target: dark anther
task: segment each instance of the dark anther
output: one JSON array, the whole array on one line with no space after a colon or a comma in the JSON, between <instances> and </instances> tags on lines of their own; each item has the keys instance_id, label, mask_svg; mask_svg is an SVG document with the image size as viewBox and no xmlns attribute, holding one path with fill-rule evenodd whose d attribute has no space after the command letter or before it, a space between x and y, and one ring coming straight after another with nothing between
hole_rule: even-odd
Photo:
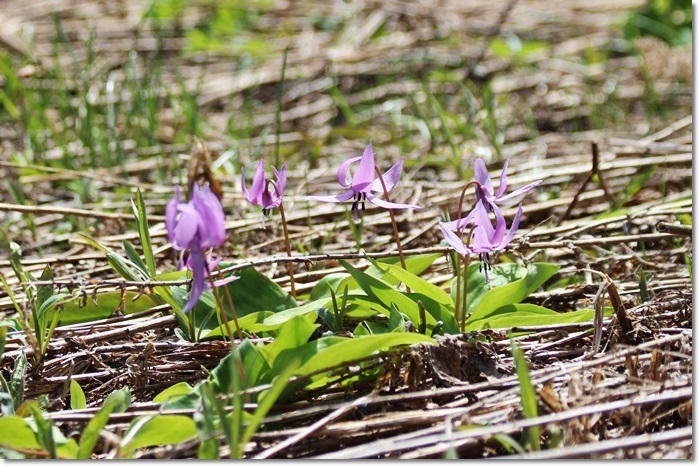
<instances>
[{"instance_id":1,"label":"dark anther","mask_svg":"<svg viewBox=\"0 0 700 467\"><path fill-rule=\"evenodd\" d=\"M358 203L357 201L354 201L352 205L352 211L357 211Z\"/></svg>"}]
</instances>

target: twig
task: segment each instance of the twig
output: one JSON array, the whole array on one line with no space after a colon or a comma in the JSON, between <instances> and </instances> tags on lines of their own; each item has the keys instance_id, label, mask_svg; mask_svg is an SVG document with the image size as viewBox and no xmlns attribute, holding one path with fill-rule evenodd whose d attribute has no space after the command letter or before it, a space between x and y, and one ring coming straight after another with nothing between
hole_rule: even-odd
<instances>
[{"instance_id":1,"label":"twig","mask_svg":"<svg viewBox=\"0 0 700 467\"><path fill-rule=\"evenodd\" d=\"M253 457L253 459L267 459L276 454L309 436L320 429L327 424L351 411L356 409L371 402L373 398L372 394L355 400L350 404L344 405L335 410L299 433L273 446Z\"/></svg>"},{"instance_id":2,"label":"twig","mask_svg":"<svg viewBox=\"0 0 700 467\"><path fill-rule=\"evenodd\" d=\"M592 180L595 175L597 175L599 184L603 190L609 202L613 205L614 203L614 199L609 189L608 188L599 165L599 151L597 142L591 142L592 156L592 166L591 171L588 176L574 196L565 213L557 222L557 226L561 225L562 222L568 218L578 202L578 198L584 191L586 187Z\"/></svg>"},{"instance_id":3,"label":"twig","mask_svg":"<svg viewBox=\"0 0 700 467\"><path fill-rule=\"evenodd\" d=\"M59 214L93 218L109 219L133 221L133 214L119 213L112 213L81 209L56 206L30 206L4 203L0 203L0 211L13 212L19 212L35 214ZM153 221L164 222L165 216L149 215L149 220Z\"/></svg>"}]
</instances>

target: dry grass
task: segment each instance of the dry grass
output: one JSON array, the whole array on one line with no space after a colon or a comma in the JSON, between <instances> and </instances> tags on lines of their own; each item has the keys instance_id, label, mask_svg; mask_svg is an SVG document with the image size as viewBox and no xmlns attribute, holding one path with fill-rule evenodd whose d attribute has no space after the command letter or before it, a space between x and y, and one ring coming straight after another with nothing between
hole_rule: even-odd
<instances>
[{"instance_id":1,"label":"dry grass","mask_svg":"<svg viewBox=\"0 0 700 467\"><path fill-rule=\"evenodd\" d=\"M519 436L527 426L540 425L550 449L521 455L526 458L692 458L692 285L685 259L692 256L691 230L678 222L692 215L692 148L688 54L674 55L674 70L658 68L658 46L648 41L642 47L655 80L653 97L640 71L646 66L639 56L611 53L604 61L588 63L577 58L620 40L613 24L640 2L514 2L511 10L492 2L335 2L316 6L317 13L338 23L324 31L311 26L308 2L276 0L247 33L266 41L266 54L244 67L239 52L181 54L187 43L182 33L208 13L205 6L188 7L177 28L163 28L163 84L175 95L191 91L203 118L199 133L216 159L233 146L238 162L247 164L261 155L274 158L277 97L284 48L288 48L279 137L282 157L292 161L287 219L299 258L297 292L306 294L321 277L339 268L334 258L358 253L341 207L305 204L303 194L332 192L337 162L373 139L382 165L402 154L407 159L404 183L393 200L421 204L425 209L398 215L404 249L424 251L440 245L436 219L446 211L454 216L463 179L449 163L455 147L462 167L470 166L476 152L493 161L511 157L509 184L516 186L544 178L539 195L528 194L519 236L506 254L515 261L550 261L562 266L557 278L583 277L582 283L536 293L527 300L562 312L596 305L602 272L611 277L616 316L605 320L597 335L589 324L492 331L440 338L440 347L415 347L375 358L387 370L377 382L302 392L276 409L246 449L246 457L415 458L441 457L454 448L459 457L479 458L509 454L497 435ZM29 202L22 206L1 189L0 220L8 236L23 246L23 267L36 275L49 263L59 283L89 297L96 290L141 290L145 287L121 285L101 254L58 225L69 217L105 245L119 250L122 240L137 240L128 199L138 186L146 194L159 270L176 266L165 236L162 214L178 172L185 169L191 148L181 110L165 99L159 107L157 145L125 139L123 166L71 170L57 164L66 154L82 163L90 151L78 141L69 147L49 138L42 165L29 172L13 158L26 145L22 125L5 124L0 159L0 176L18 182ZM24 387L26 399L46 394L52 405L50 416L65 433L78 433L111 390L128 385L136 401L127 413L113 415L106 430L117 434L137 415L159 411L152 396L178 381L199 382L228 352L228 343L216 342L191 343L174 340L175 319L163 306L145 312L58 328L42 365L30 368ZM137 51L136 74L146 74L159 32L140 20L141 2L71 2L65 6L9 0L0 16L6 26L0 36L4 49L35 61L25 69L27 84L52 86L51 69L74 70L89 61L85 41L91 28L96 31L90 81L101 90L108 79L124 82L128 48ZM259 213L249 210L240 191L239 175L225 165L218 173L223 184L229 246L218 253L258 268L287 289L289 281L281 252L281 227L276 219L261 231ZM478 90L487 80L499 102L496 113L503 139L499 156L485 131L442 138L437 115L425 116L432 138L400 119L426 108L426 92L448 97L446 111L460 115L459 83L471 79ZM507 332L523 332L517 339L527 358L539 400L539 418L523 418ZM550 47L513 64L484 47L485 39L505 31L548 43ZM372 209L365 214L362 249L379 255L394 250L387 214ZM142 450L143 458L196 457L196 443ZM29 349L22 334L10 335L1 364L4 374L11 372L14 357ZM67 410L69 379L80 381L92 409ZM88 179L100 202L78 203L66 183ZM59 15L73 51L54 54L54 13ZM452 276L448 262L441 258L423 275L442 287ZM0 258L0 267L18 296L23 294L6 258ZM421 82L435 70L452 73L449 83ZM353 111L351 126L331 90L336 88ZM617 206L638 175L648 170L654 173ZM5 293L0 293L0 317L13 315L13 306ZM107 456L115 438L105 433L97 451ZM80 96L80 82L67 81L71 95ZM47 113L50 125L63 126L56 111ZM125 86L118 99L127 104L133 97ZM584 184L595 162L599 176ZM617 121L616 129L601 129L600 122ZM649 98L665 112L650 112ZM35 39L24 40L29 27Z\"/></svg>"}]
</instances>

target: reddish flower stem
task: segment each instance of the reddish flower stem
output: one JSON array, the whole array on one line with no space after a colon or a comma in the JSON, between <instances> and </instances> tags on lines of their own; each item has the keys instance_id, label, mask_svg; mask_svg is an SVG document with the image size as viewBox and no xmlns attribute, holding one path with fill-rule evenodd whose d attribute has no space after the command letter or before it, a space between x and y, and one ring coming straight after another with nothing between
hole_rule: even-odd
<instances>
[{"instance_id":1,"label":"reddish flower stem","mask_svg":"<svg viewBox=\"0 0 700 467\"><path fill-rule=\"evenodd\" d=\"M395 240L397 247L402 267L405 270L407 270L402 247L394 214L392 208L388 209L391 219L394 235ZM392 202L389 194L382 174L379 168L375 164L375 171L377 174L381 184L387 202Z\"/></svg>"},{"instance_id":2,"label":"reddish flower stem","mask_svg":"<svg viewBox=\"0 0 700 467\"><path fill-rule=\"evenodd\" d=\"M276 183L273 179L267 179L267 183L272 185L277 195L280 199L279 210L282 223L285 240L285 244L286 252L289 257L292 257L291 247L283 204L282 195L279 190ZM293 262L288 262L288 270L290 278L290 289L292 297L296 300L296 295Z\"/></svg>"},{"instance_id":3,"label":"reddish flower stem","mask_svg":"<svg viewBox=\"0 0 700 467\"><path fill-rule=\"evenodd\" d=\"M460 265L461 255L457 254L457 263L456 267L457 275L457 285L455 305L455 318L458 323L462 322L461 327L462 331L464 331L464 324L466 316L466 304L467 282L469 259L465 255L464 280L465 284L464 291L464 308L463 306L464 316L460 316L462 300L461 291L461 276ZM476 180L472 180L467 182L461 192L458 207L457 220L461 219L462 215L462 208L466 191L471 185L480 185ZM457 233L460 238L463 238L463 228L459 228ZM468 242L470 241L473 230L473 226L469 233Z\"/></svg>"},{"instance_id":4,"label":"reddish flower stem","mask_svg":"<svg viewBox=\"0 0 700 467\"><path fill-rule=\"evenodd\" d=\"M229 321L223 306L223 304L219 295L211 274L208 276L217 305L219 308L222 319L226 328L231 345L234 343L233 335L231 331ZM227 287L224 287L233 316L236 327L239 340L242 341L243 337L241 329L239 325L233 302ZM220 275L223 280L223 274L220 268L217 266Z\"/></svg>"}]
</instances>

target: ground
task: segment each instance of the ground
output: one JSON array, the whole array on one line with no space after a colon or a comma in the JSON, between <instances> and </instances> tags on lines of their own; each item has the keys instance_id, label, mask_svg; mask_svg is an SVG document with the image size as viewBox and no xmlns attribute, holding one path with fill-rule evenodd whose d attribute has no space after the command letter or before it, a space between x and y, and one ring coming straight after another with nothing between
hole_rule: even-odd
<instances>
[{"instance_id":1,"label":"ground","mask_svg":"<svg viewBox=\"0 0 700 467\"><path fill-rule=\"evenodd\" d=\"M644 1L454 1L398 2L206 1L28 2L9 0L0 14L0 104L1 245L0 270L7 284L0 292L0 329L7 329L1 372L10 387L4 389L3 415L30 416L34 399L64 436L78 440L111 392L128 387L132 401L127 411L110 414L91 457L194 458L201 439L149 444L128 454L122 436L139 417L161 411L153 396L181 381L195 386L230 352L228 340L185 341L169 304L143 305L155 291L148 283L125 282L96 243L124 256L124 241L145 252L132 209L138 189L143 196L157 272L176 271L179 258L165 235L164 214L175 184L185 185L200 164L221 184L227 242L214 252L240 269L251 264L285 290L290 290L281 218L275 211L261 229L262 213L246 201L241 190L241 165L250 180L259 157L278 167L286 160L289 173L284 205L295 263L295 287L301 303L326 275L345 271L337 259L345 259L364 271L369 257L397 256L388 213L369 205L359 230L344 205L309 203L303 196L337 193L336 167L372 141L382 170L404 156L404 172L391 200L423 206L421 210L395 212L405 254L441 253L419 276L449 292L454 270L437 223L440 216L457 216L460 191L471 177L475 158L482 157L495 180L509 158L508 185L515 188L540 179L542 184L522 197L523 215L515 240L496 261L524 265L543 261L559 266L555 275L523 301L563 313L598 309L596 322L498 327L434 336L438 345L416 344L374 354L367 362L348 361L333 370L339 380L296 392L275 404L239 454L247 458L486 458L692 458L692 124L690 48L653 37L628 37L627 24ZM69 324L65 313L41 354L31 319L37 312L37 285L29 286L28 274L91 309L108 310L107 315ZM536 413L528 412L522 372L519 376L510 338L524 352ZM51 456L46 444L19 450L0 434L1 455ZM72 399L71 379L83 387L85 409ZM521 199L513 199L502 212L511 220ZM218 456L234 456L230 444L220 443ZM189 417L200 409L183 408L175 413ZM357 323L345 323L339 335L349 334ZM254 342L271 343L271 336L250 336ZM372 378L355 378L370 367ZM538 443L527 441L536 426ZM464 206L475 201L470 190Z\"/></svg>"}]
</instances>

